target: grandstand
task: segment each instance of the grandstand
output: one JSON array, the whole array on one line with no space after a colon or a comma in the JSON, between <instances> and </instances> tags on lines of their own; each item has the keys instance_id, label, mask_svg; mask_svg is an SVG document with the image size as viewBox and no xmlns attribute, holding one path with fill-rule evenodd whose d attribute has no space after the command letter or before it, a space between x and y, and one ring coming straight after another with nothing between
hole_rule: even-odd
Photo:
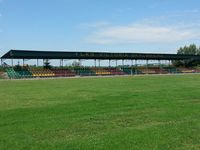
<instances>
[{"instance_id":1,"label":"grandstand","mask_svg":"<svg viewBox=\"0 0 200 150\"><path fill-rule=\"evenodd\" d=\"M1 66L4 66L6 60L11 60L11 66L6 65L0 73L0 78L6 78L6 74L9 79L32 78L38 78L61 77L88 76L104 76L125 75L148 74L159 74L182 73L199 73L200 70L192 68L177 68L173 66L171 62L175 60L187 60L191 61L196 60L200 60L200 56L194 55L188 55L166 54L142 53L117 53L95 52L70 52L48 51L41 51L19 50L11 50L4 54L1 58ZM74 60L94 60L95 64L92 66L79 66L69 67L63 66L63 62L65 59ZM44 65L45 60L49 61L55 59L60 60L60 67L53 67L45 68ZM31 60L29 59L37 60L37 66L31 66L25 65L25 60ZM100 66L100 60L108 60L110 64L106 67L104 66ZM23 64L14 64L12 60L19 59L23 60ZM157 65L149 66L149 60L158 61ZM137 64L139 59L147 62L141 66ZM124 60L130 60L132 64L124 66ZM116 61L116 65L111 67L110 61ZM38 65L39 60L43 60L43 67ZM123 65L119 66L117 63L119 60L123 62ZM168 61L168 64L161 64L161 61ZM99 61L99 67L96 66L97 59ZM132 63L135 62L135 64Z\"/></svg>"}]
</instances>

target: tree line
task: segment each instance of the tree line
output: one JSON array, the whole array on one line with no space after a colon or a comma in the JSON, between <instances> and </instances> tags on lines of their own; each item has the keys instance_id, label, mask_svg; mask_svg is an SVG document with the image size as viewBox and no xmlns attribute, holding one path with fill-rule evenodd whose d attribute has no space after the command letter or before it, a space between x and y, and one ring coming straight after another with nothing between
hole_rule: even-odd
<instances>
[{"instance_id":1,"label":"tree line","mask_svg":"<svg viewBox=\"0 0 200 150\"><path fill-rule=\"evenodd\" d=\"M177 51L177 54L188 55L200 55L200 47L194 44L190 44L189 46L180 47ZM199 66L200 64L200 60L182 60L178 61L173 61L173 64L177 67L190 67Z\"/></svg>"}]
</instances>

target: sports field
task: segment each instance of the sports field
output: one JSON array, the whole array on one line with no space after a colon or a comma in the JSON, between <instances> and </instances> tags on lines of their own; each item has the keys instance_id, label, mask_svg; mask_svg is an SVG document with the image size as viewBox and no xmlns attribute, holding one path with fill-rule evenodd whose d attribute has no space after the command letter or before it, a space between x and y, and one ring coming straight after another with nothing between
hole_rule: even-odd
<instances>
[{"instance_id":1,"label":"sports field","mask_svg":"<svg viewBox=\"0 0 200 150\"><path fill-rule=\"evenodd\" d=\"M113 150L144 149L149 150L153 149L174 150L181 149L179 150L200 149L200 75L173 75L171 76L151 76L100 78L54 79L56 80L16 80L10 81L0 80L0 150L7 150L11 149L15 150L22 149L27 150L32 149L36 150L55 149L63 149L67 150L76 149L92 150L97 149L105 150L109 149Z\"/></svg>"}]
</instances>

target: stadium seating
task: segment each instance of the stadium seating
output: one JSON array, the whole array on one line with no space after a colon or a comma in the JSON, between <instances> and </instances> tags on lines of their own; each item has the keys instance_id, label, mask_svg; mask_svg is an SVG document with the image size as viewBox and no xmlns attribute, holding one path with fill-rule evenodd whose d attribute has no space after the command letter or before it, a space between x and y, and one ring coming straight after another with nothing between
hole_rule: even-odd
<instances>
[{"instance_id":1,"label":"stadium seating","mask_svg":"<svg viewBox=\"0 0 200 150\"><path fill-rule=\"evenodd\" d=\"M122 67L121 69L124 73L125 74L129 75L133 74L142 73L140 71L135 69L135 68L126 67Z\"/></svg>"},{"instance_id":2,"label":"stadium seating","mask_svg":"<svg viewBox=\"0 0 200 150\"><path fill-rule=\"evenodd\" d=\"M155 70L150 68L151 69L146 69L144 73L147 74L156 74L156 71Z\"/></svg>"},{"instance_id":3,"label":"stadium seating","mask_svg":"<svg viewBox=\"0 0 200 150\"><path fill-rule=\"evenodd\" d=\"M195 73L196 72L195 69L189 68L178 68L178 71L182 73Z\"/></svg>"},{"instance_id":4,"label":"stadium seating","mask_svg":"<svg viewBox=\"0 0 200 150\"><path fill-rule=\"evenodd\" d=\"M20 67L18 66L13 68L10 67L6 69L7 75L8 77L13 79L28 78L38 78L57 77L64 77L83 76L100 76L119 75L125 75L144 74L159 74L178 73L200 73L200 69L186 68L164 67L160 68L161 67L150 67L146 68L145 66L140 66L136 68L126 67L117 68L113 67L106 67L108 68L103 67L99 68L92 67L88 67L68 68L56 68L50 69L38 68ZM5 72L4 74L0 72L0 78L5 78Z\"/></svg>"},{"instance_id":5,"label":"stadium seating","mask_svg":"<svg viewBox=\"0 0 200 150\"><path fill-rule=\"evenodd\" d=\"M173 74L177 73L181 73L180 72L176 67L163 67L163 69L169 73Z\"/></svg>"},{"instance_id":6,"label":"stadium seating","mask_svg":"<svg viewBox=\"0 0 200 150\"><path fill-rule=\"evenodd\" d=\"M85 67L81 68L75 68L76 75L83 76L95 76L96 74L94 71L89 68Z\"/></svg>"},{"instance_id":7,"label":"stadium seating","mask_svg":"<svg viewBox=\"0 0 200 150\"><path fill-rule=\"evenodd\" d=\"M125 73L121 70L118 68L112 68L108 67L110 68L105 68L105 71L106 69L109 73L110 71L110 75L125 75Z\"/></svg>"},{"instance_id":8,"label":"stadium seating","mask_svg":"<svg viewBox=\"0 0 200 150\"><path fill-rule=\"evenodd\" d=\"M7 68L6 71L9 78L17 79L22 78L31 78L32 76L32 75L29 71L25 69L11 68Z\"/></svg>"},{"instance_id":9,"label":"stadium seating","mask_svg":"<svg viewBox=\"0 0 200 150\"><path fill-rule=\"evenodd\" d=\"M71 77L76 75L74 71L67 69L63 69L55 68L57 69L53 69L49 70L54 74L51 74L55 77Z\"/></svg>"},{"instance_id":10,"label":"stadium seating","mask_svg":"<svg viewBox=\"0 0 200 150\"><path fill-rule=\"evenodd\" d=\"M200 69L196 69L195 72L196 73L200 73Z\"/></svg>"},{"instance_id":11,"label":"stadium seating","mask_svg":"<svg viewBox=\"0 0 200 150\"><path fill-rule=\"evenodd\" d=\"M141 68L137 70L142 74L156 74L156 70L153 68Z\"/></svg>"},{"instance_id":12,"label":"stadium seating","mask_svg":"<svg viewBox=\"0 0 200 150\"><path fill-rule=\"evenodd\" d=\"M20 78L20 74L18 72L14 72L16 71L12 68L7 68L6 71L9 78L16 79Z\"/></svg>"},{"instance_id":13,"label":"stadium seating","mask_svg":"<svg viewBox=\"0 0 200 150\"><path fill-rule=\"evenodd\" d=\"M54 77L55 75L50 69L36 68L29 68L29 70L31 73L33 77Z\"/></svg>"},{"instance_id":14,"label":"stadium seating","mask_svg":"<svg viewBox=\"0 0 200 150\"><path fill-rule=\"evenodd\" d=\"M92 71L95 72L96 75L101 75L102 76L107 75L111 75L111 72L110 72L103 68L91 68Z\"/></svg>"},{"instance_id":15,"label":"stadium seating","mask_svg":"<svg viewBox=\"0 0 200 150\"><path fill-rule=\"evenodd\" d=\"M169 73L167 69L158 67L151 67L147 69L152 71L151 74L168 74Z\"/></svg>"},{"instance_id":16,"label":"stadium seating","mask_svg":"<svg viewBox=\"0 0 200 150\"><path fill-rule=\"evenodd\" d=\"M14 67L15 74L16 72L19 76L19 78L31 78L32 76L31 72L29 71L27 67L16 67L15 69Z\"/></svg>"}]
</instances>

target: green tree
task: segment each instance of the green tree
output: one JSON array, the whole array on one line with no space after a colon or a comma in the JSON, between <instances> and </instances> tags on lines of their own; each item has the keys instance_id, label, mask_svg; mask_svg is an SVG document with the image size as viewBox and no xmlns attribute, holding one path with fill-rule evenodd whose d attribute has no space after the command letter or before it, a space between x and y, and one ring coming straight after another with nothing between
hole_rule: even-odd
<instances>
[{"instance_id":1,"label":"green tree","mask_svg":"<svg viewBox=\"0 0 200 150\"><path fill-rule=\"evenodd\" d=\"M177 54L190 55L200 55L200 47L199 47L194 44L192 44L188 46L181 47L178 49ZM200 60L184 60L180 61L174 61L173 64L178 67L182 66L187 67L191 67L196 66L200 64Z\"/></svg>"},{"instance_id":2,"label":"green tree","mask_svg":"<svg viewBox=\"0 0 200 150\"><path fill-rule=\"evenodd\" d=\"M50 63L48 59L45 59L44 62L44 67L45 69L49 69L53 67L51 66Z\"/></svg>"},{"instance_id":3,"label":"green tree","mask_svg":"<svg viewBox=\"0 0 200 150\"><path fill-rule=\"evenodd\" d=\"M80 67L81 66L81 62L79 61L73 61L72 64L73 67Z\"/></svg>"},{"instance_id":4,"label":"green tree","mask_svg":"<svg viewBox=\"0 0 200 150\"><path fill-rule=\"evenodd\" d=\"M180 47L180 48L177 53L177 54L192 55L196 55L200 54L200 48L199 48L194 44L192 44L188 46Z\"/></svg>"}]
</instances>

